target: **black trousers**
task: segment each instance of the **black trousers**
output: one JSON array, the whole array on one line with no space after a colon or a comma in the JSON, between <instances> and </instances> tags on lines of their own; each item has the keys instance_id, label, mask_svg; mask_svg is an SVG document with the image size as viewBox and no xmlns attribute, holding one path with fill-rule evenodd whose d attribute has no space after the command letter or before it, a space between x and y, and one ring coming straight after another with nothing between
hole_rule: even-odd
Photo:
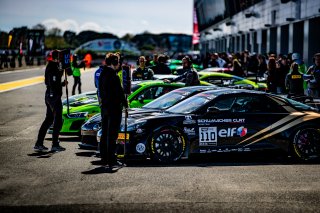
<instances>
[{"instance_id":1,"label":"black trousers","mask_svg":"<svg viewBox=\"0 0 320 213\"><path fill-rule=\"evenodd\" d=\"M118 133L120 129L121 122L122 116L122 111L116 112L108 113L103 109L101 110L102 120L102 134L100 144L100 151L102 160L106 162L111 165L116 163L116 142L118 137Z\"/></svg>"},{"instance_id":2,"label":"black trousers","mask_svg":"<svg viewBox=\"0 0 320 213\"><path fill-rule=\"evenodd\" d=\"M48 129L49 129L52 124L53 124L52 143L53 147L54 146L58 145L59 141L59 135L62 125L62 105L61 98L59 97L52 98L47 95L46 96L45 101L47 108L46 115L45 119L42 124L39 131L37 140L36 145L43 145L43 142Z\"/></svg>"},{"instance_id":3,"label":"black trousers","mask_svg":"<svg viewBox=\"0 0 320 213\"><path fill-rule=\"evenodd\" d=\"M78 91L80 95L81 93L81 80L80 76L73 76L74 78L74 83L72 91L72 95L75 95L75 91L78 84Z\"/></svg>"}]
</instances>

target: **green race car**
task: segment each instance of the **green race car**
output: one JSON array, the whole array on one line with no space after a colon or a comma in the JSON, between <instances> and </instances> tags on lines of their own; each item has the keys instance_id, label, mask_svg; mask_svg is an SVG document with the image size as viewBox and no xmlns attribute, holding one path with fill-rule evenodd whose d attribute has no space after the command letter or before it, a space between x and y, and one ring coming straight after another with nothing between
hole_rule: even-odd
<instances>
[{"instance_id":1,"label":"green race car","mask_svg":"<svg viewBox=\"0 0 320 213\"><path fill-rule=\"evenodd\" d=\"M70 104L69 111L69 115L67 112L67 107L65 104L63 107L63 115L62 113L63 121L63 125L60 132L61 135L81 135L81 127L84 122L94 115L100 112L100 107L98 101L89 100L85 99L84 101L88 101L88 104L83 104L83 102L75 102ZM178 83L166 83L160 80L154 80L150 81L133 82L131 94L128 96L129 108L139 108L164 94L180 87L184 87L184 83L176 82ZM201 81L201 85L206 86L213 85L207 82ZM47 133L52 133L52 129L51 127Z\"/></svg>"},{"instance_id":2,"label":"green race car","mask_svg":"<svg viewBox=\"0 0 320 213\"><path fill-rule=\"evenodd\" d=\"M173 74L180 74L182 73L178 73L177 70L182 69L182 60L172 59L171 59L168 61L168 65L171 70ZM197 70L201 70L202 68L202 66L201 65L193 64L191 65Z\"/></svg>"},{"instance_id":3,"label":"green race car","mask_svg":"<svg viewBox=\"0 0 320 213\"><path fill-rule=\"evenodd\" d=\"M244 78L229 74L225 73L215 72L208 72L200 71L202 72L198 72L200 81L205 81L215 85L223 87L223 86L228 87L242 88L262 91L266 91L267 89L267 84L263 83L256 83L253 81Z\"/></svg>"},{"instance_id":4,"label":"green race car","mask_svg":"<svg viewBox=\"0 0 320 213\"><path fill-rule=\"evenodd\" d=\"M87 120L95 114L100 112L100 107L98 101L92 101L95 99L86 99L82 101L76 101L70 104L69 111L69 115L67 112L67 107L65 104L63 107L63 115L62 113L63 120L63 124L62 128L60 132L61 135L80 135L81 125ZM142 81L137 83L132 86L132 93L128 97L129 106L132 108L139 108L164 94L173 90L184 86L184 83L165 83L162 81ZM47 133L52 133L52 129L51 127ZM83 104L88 100L89 104ZM206 85L206 82L202 83Z\"/></svg>"}]
</instances>

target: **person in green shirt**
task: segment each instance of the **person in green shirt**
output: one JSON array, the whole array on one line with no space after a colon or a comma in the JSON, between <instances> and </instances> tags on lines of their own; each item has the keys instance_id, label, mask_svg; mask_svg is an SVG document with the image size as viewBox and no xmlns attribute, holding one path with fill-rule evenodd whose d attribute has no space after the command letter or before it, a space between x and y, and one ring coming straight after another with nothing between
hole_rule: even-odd
<instances>
[{"instance_id":1,"label":"person in green shirt","mask_svg":"<svg viewBox=\"0 0 320 213\"><path fill-rule=\"evenodd\" d=\"M75 91L77 86L78 86L78 91L80 95L81 93L81 73L80 68L84 68L85 66L85 61L78 62L78 57L75 53L73 56L72 64L71 62L71 67L74 79L74 83L72 91L72 95L75 95Z\"/></svg>"}]
</instances>

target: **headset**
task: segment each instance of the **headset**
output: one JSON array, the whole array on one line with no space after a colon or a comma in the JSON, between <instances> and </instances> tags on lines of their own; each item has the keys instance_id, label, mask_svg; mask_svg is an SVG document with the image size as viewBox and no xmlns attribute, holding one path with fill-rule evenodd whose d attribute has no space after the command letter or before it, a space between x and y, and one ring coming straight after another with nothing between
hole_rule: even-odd
<instances>
[{"instance_id":1,"label":"headset","mask_svg":"<svg viewBox=\"0 0 320 213\"><path fill-rule=\"evenodd\" d=\"M113 56L112 54L110 58L111 62L110 60L111 64L111 65L116 66L119 64L119 60L118 56L113 54Z\"/></svg>"}]
</instances>

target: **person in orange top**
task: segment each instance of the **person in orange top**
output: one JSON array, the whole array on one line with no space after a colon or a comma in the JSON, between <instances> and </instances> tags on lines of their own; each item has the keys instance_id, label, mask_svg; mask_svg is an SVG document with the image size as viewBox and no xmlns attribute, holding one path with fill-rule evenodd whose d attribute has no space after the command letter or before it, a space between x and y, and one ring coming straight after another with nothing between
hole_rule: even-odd
<instances>
[{"instance_id":1,"label":"person in orange top","mask_svg":"<svg viewBox=\"0 0 320 213\"><path fill-rule=\"evenodd\" d=\"M85 64L87 68L90 68L91 66L92 58L91 54L87 53L84 58Z\"/></svg>"}]
</instances>

